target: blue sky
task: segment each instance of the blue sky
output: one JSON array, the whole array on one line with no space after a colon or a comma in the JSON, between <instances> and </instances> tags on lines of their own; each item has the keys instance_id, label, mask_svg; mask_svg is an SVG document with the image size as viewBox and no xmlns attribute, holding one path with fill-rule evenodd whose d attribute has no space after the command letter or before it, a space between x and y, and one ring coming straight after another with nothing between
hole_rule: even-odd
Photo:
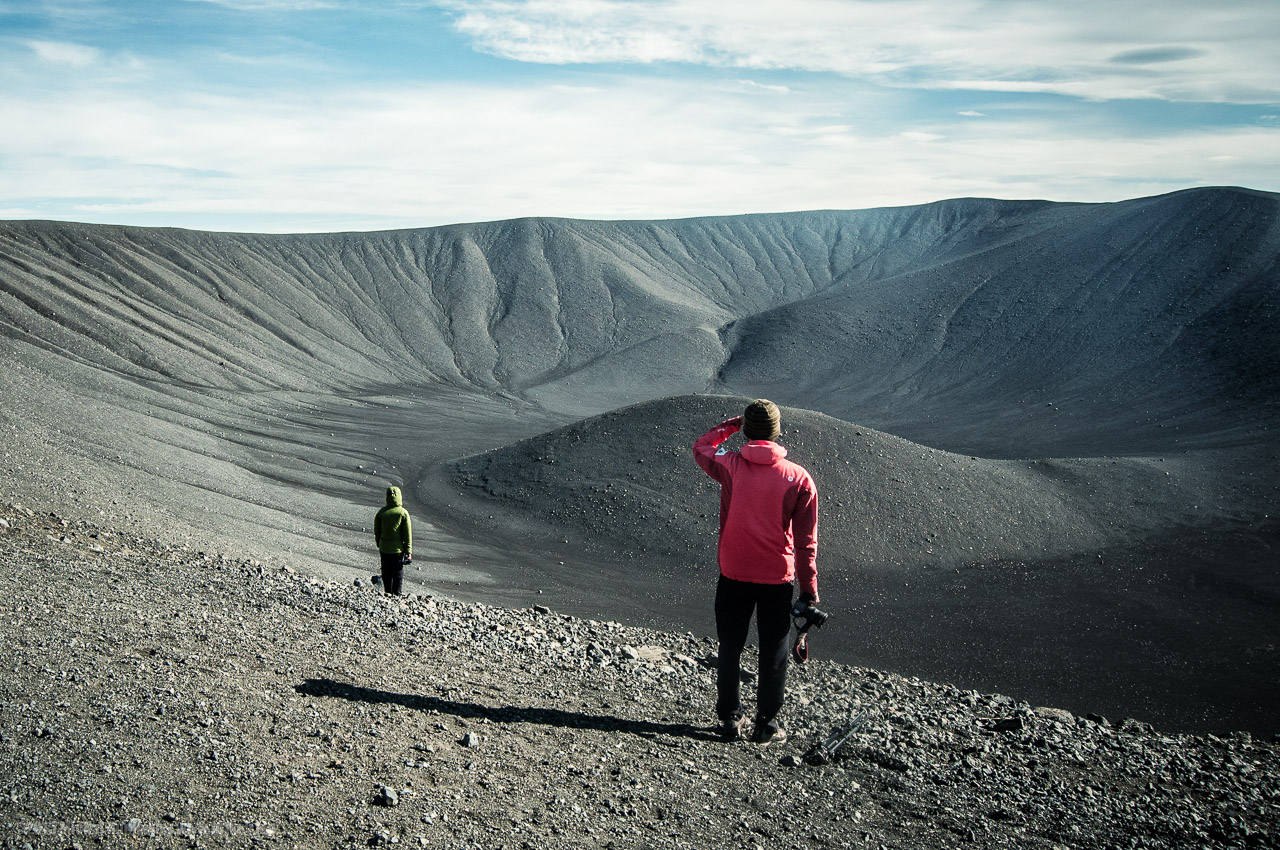
<instances>
[{"instance_id":1,"label":"blue sky","mask_svg":"<svg viewBox=\"0 0 1280 850\"><path fill-rule=\"evenodd\" d=\"M1203 185L1235 185L1280 192L1280 1L1020 2L1008 0L239 0L0 0L0 216L260 232L387 229L534 215L625 219L907 205L965 196L1111 202Z\"/></svg>"}]
</instances>

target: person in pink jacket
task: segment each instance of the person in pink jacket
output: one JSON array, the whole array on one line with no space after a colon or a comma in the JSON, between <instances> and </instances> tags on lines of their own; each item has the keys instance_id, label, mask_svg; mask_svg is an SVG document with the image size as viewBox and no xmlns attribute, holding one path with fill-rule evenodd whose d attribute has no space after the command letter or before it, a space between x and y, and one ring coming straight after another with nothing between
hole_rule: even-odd
<instances>
[{"instance_id":1,"label":"person in pink jacket","mask_svg":"<svg viewBox=\"0 0 1280 850\"><path fill-rule=\"evenodd\" d=\"M798 582L801 597L815 604L818 600L816 564L817 532L817 489L811 475L802 467L786 458L787 450L776 442L781 430L778 406L763 398L748 404L743 415L723 421L699 438L692 447L697 464L721 485L718 556L719 571L715 608L719 652L717 678L717 711L723 736L730 741L743 736L747 719L739 697L740 657L748 638L751 616L755 612L760 648L759 671L753 740L759 743L782 742L787 736L778 719L784 701L793 590ZM740 429L747 442L736 451L721 445Z\"/></svg>"}]
</instances>

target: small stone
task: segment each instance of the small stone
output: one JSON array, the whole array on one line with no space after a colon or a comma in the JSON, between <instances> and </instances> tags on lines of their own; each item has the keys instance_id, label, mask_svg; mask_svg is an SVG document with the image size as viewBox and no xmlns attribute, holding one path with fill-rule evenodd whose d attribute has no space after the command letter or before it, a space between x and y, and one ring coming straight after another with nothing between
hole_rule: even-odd
<instances>
[{"instance_id":1,"label":"small stone","mask_svg":"<svg viewBox=\"0 0 1280 850\"><path fill-rule=\"evenodd\" d=\"M1074 725L1075 721L1075 716L1070 712L1064 709L1048 707L1036 707L1033 710L1036 715L1060 722L1069 725Z\"/></svg>"},{"instance_id":2,"label":"small stone","mask_svg":"<svg viewBox=\"0 0 1280 850\"><path fill-rule=\"evenodd\" d=\"M802 763L801 759L793 754L784 757L780 760L780 764L785 767L792 768L799 767Z\"/></svg>"},{"instance_id":3,"label":"small stone","mask_svg":"<svg viewBox=\"0 0 1280 850\"><path fill-rule=\"evenodd\" d=\"M125 833L129 835L135 835L141 828L141 820L137 818L130 818L122 824L122 828Z\"/></svg>"},{"instance_id":4,"label":"small stone","mask_svg":"<svg viewBox=\"0 0 1280 850\"><path fill-rule=\"evenodd\" d=\"M470 748L474 748L479 746L480 740L479 736L472 732L467 732L461 740L461 744L465 747Z\"/></svg>"},{"instance_id":5,"label":"small stone","mask_svg":"<svg viewBox=\"0 0 1280 850\"><path fill-rule=\"evenodd\" d=\"M379 786L374 802L378 805L389 807L395 807L399 805L400 799L398 792L394 789L386 786Z\"/></svg>"}]
</instances>

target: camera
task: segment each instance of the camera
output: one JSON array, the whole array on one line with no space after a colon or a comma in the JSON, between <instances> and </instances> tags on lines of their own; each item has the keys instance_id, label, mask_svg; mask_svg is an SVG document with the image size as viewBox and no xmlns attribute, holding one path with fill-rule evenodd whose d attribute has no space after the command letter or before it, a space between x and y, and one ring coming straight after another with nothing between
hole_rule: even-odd
<instances>
[{"instance_id":1,"label":"camera","mask_svg":"<svg viewBox=\"0 0 1280 850\"><path fill-rule=\"evenodd\" d=\"M798 599L792 608L791 615L795 619L798 630L804 632L813 627L821 627L829 619L829 614L815 607L806 599Z\"/></svg>"}]
</instances>

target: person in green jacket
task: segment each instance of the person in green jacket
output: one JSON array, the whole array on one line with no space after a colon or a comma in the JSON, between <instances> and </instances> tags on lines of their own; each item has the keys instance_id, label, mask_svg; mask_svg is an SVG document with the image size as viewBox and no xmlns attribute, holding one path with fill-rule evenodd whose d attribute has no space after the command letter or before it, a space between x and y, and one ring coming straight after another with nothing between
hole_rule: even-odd
<instances>
[{"instance_id":1,"label":"person in green jacket","mask_svg":"<svg viewBox=\"0 0 1280 850\"><path fill-rule=\"evenodd\" d=\"M403 506L401 490L395 486L388 486L386 493L386 506L377 512L374 522L374 536L381 558L381 572L385 594L397 596L401 594L404 565L412 561L412 532L410 515Z\"/></svg>"}]
</instances>

